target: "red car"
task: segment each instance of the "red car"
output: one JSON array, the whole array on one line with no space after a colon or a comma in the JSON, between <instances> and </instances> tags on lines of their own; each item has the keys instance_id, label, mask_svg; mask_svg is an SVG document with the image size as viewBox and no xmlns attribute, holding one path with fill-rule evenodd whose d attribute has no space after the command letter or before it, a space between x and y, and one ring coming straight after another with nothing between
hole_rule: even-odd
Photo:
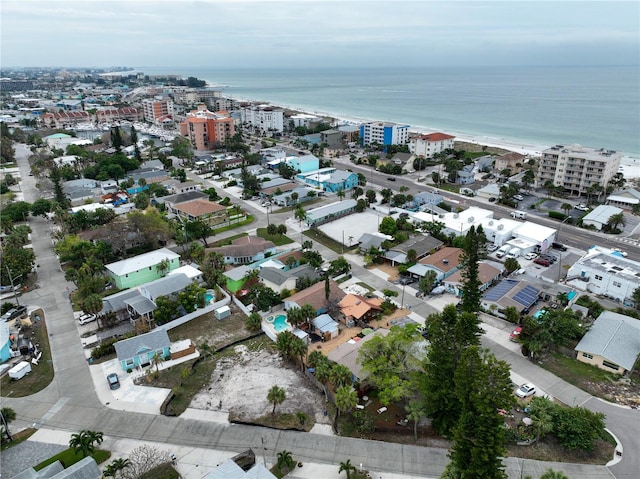
<instances>
[{"instance_id":1,"label":"red car","mask_svg":"<svg viewBox=\"0 0 640 479\"><path fill-rule=\"evenodd\" d=\"M517 342L520 335L522 331L522 327L518 326L520 327L516 327L510 334L510 340L514 342Z\"/></svg>"},{"instance_id":2,"label":"red car","mask_svg":"<svg viewBox=\"0 0 640 479\"><path fill-rule=\"evenodd\" d=\"M550 263L548 260L541 258L536 258L533 262L536 264L541 265L547 267L551 264Z\"/></svg>"}]
</instances>

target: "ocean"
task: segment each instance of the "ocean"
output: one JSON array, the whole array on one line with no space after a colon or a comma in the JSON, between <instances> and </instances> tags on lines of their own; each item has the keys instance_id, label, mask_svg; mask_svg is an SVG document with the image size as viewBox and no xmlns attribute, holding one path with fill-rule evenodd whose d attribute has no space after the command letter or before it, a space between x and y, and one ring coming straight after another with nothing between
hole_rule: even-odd
<instances>
[{"instance_id":1,"label":"ocean","mask_svg":"<svg viewBox=\"0 0 640 479\"><path fill-rule=\"evenodd\" d=\"M222 89L224 95L240 99L259 100L308 112L316 112L340 118L389 121L410 125L413 131L441 131L468 138L476 138L492 142L531 145L542 148L558 144L577 144L620 151L632 159L640 159L640 69L633 67L542 67L392 68L238 69L199 67L136 67L147 75L179 74L185 77L194 76Z\"/></svg>"}]
</instances>

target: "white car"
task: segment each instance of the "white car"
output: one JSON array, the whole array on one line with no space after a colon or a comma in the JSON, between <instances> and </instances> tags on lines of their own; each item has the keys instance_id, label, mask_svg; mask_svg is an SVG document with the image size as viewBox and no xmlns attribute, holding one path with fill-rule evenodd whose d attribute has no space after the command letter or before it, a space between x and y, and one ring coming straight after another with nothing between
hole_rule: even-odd
<instances>
[{"instance_id":1,"label":"white car","mask_svg":"<svg viewBox=\"0 0 640 479\"><path fill-rule=\"evenodd\" d=\"M613 248L612 251L616 252L625 257L629 254L628 253L618 248Z\"/></svg>"},{"instance_id":2,"label":"white car","mask_svg":"<svg viewBox=\"0 0 640 479\"><path fill-rule=\"evenodd\" d=\"M519 201L523 201L524 199L524 197L518 194L515 195L514 194L512 198Z\"/></svg>"},{"instance_id":3,"label":"white car","mask_svg":"<svg viewBox=\"0 0 640 479\"><path fill-rule=\"evenodd\" d=\"M525 254L525 259L527 260L531 260L535 259L538 255L537 253L532 252Z\"/></svg>"},{"instance_id":4,"label":"white car","mask_svg":"<svg viewBox=\"0 0 640 479\"><path fill-rule=\"evenodd\" d=\"M574 206L574 209L576 209L580 211L587 211L589 210L588 206L587 206L583 204L579 204L579 205Z\"/></svg>"},{"instance_id":5,"label":"white car","mask_svg":"<svg viewBox=\"0 0 640 479\"><path fill-rule=\"evenodd\" d=\"M536 392L536 388L533 384L527 383L522 385L515 391L516 396L520 398L525 398L534 395Z\"/></svg>"},{"instance_id":6,"label":"white car","mask_svg":"<svg viewBox=\"0 0 640 479\"><path fill-rule=\"evenodd\" d=\"M97 320L97 316L92 314L87 313L83 313L78 319L80 325L84 325L92 322Z\"/></svg>"},{"instance_id":7,"label":"white car","mask_svg":"<svg viewBox=\"0 0 640 479\"><path fill-rule=\"evenodd\" d=\"M487 251L490 252L496 251L498 248L498 246L494 244L488 244L486 247Z\"/></svg>"}]
</instances>

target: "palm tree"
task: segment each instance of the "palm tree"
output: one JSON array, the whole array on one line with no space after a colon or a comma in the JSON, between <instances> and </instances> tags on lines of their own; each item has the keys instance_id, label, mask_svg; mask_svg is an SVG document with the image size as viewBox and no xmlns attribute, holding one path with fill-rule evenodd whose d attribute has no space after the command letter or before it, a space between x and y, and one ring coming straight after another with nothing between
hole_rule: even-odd
<instances>
[{"instance_id":1,"label":"palm tree","mask_svg":"<svg viewBox=\"0 0 640 479\"><path fill-rule=\"evenodd\" d=\"M568 213L572 208L572 206L571 205L567 203L563 203L560 208L566 212L564 213L568 215Z\"/></svg>"},{"instance_id":2,"label":"palm tree","mask_svg":"<svg viewBox=\"0 0 640 479\"><path fill-rule=\"evenodd\" d=\"M343 189L339 189L337 192L337 195L341 202L344 197L345 197L345 193Z\"/></svg>"},{"instance_id":3,"label":"palm tree","mask_svg":"<svg viewBox=\"0 0 640 479\"><path fill-rule=\"evenodd\" d=\"M352 381L352 374L348 367L344 365L336 363L332 366L329 379L333 387L337 389L344 386L351 385Z\"/></svg>"},{"instance_id":4,"label":"palm tree","mask_svg":"<svg viewBox=\"0 0 640 479\"><path fill-rule=\"evenodd\" d=\"M622 225L622 226L626 225L626 220L623 213L621 211L620 213L614 214L610 216L607 222L608 226L609 226L611 231L614 232L617 230L618 225Z\"/></svg>"},{"instance_id":5,"label":"palm tree","mask_svg":"<svg viewBox=\"0 0 640 479\"><path fill-rule=\"evenodd\" d=\"M344 472L342 471L346 472L346 475L347 479L351 479L351 473L357 472L356 471L356 467L352 464L350 459L348 459L344 462L341 462L339 468L339 473Z\"/></svg>"},{"instance_id":6,"label":"palm tree","mask_svg":"<svg viewBox=\"0 0 640 479\"><path fill-rule=\"evenodd\" d=\"M304 371L305 366L304 362L304 358L307 352L307 345L303 339L297 337L293 342L292 340L290 351L291 355L299 357L301 365L301 370Z\"/></svg>"},{"instance_id":7,"label":"palm tree","mask_svg":"<svg viewBox=\"0 0 640 479\"><path fill-rule=\"evenodd\" d=\"M16 415L15 411L11 408L7 407L0 408L0 421L3 431L6 435L8 441L12 441L12 437L10 433L9 427L9 423L10 423L16 419Z\"/></svg>"},{"instance_id":8,"label":"palm tree","mask_svg":"<svg viewBox=\"0 0 640 479\"><path fill-rule=\"evenodd\" d=\"M294 204L297 204L297 199L298 201L299 196L297 192L293 192L291 195L291 199Z\"/></svg>"},{"instance_id":9,"label":"palm tree","mask_svg":"<svg viewBox=\"0 0 640 479\"><path fill-rule=\"evenodd\" d=\"M358 400L356 391L350 386L343 386L337 389L335 397L336 407L336 421L340 412L345 412L353 409L357 404Z\"/></svg>"},{"instance_id":10,"label":"palm tree","mask_svg":"<svg viewBox=\"0 0 640 479\"><path fill-rule=\"evenodd\" d=\"M417 426L420 419L422 417L425 415L425 411L421 404L417 401L411 401L405 408L408 414L407 417L410 420L414 422L414 440L417 441Z\"/></svg>"},{"instance_id":11,"label":"palm tree","mask_svg":"<svg viewBox=\"0 0 640 479\"><path fill-rule=\"evenodd\" d=\"M288 472L294 467L295 463L292 457L291 452L284 450L282 452L278 453L277 458L277 468L282 472Z\"/></svg>"},{"instance_id":12,"label":"palm tree","mask_svg":"<svg viewBox=\"0 0 640 479\"><path fill-rule=\"evenodd\" d=\"M156 373L159 373L159 365L165 361L165 359L163 355L159 354L156 353L151 360L152 365L154 365L156 369Z\"/></svg>"},{"instance_id":13,"label":"palm tree","mask_svg":"<svg viewBox=\"0 0 640 479\"><path fill-rule=\"evenodd\" d=\"M286 393L284 389L274 384L270 389L267 395L267 400L273 404L272 415L275 415L276 406L280 404L285 401L286 397Z\"/></svg>"},{"instance_id":14,"label":"palm tree","mask_svg":"<svg viewBox=\"0 0 640 479\"><path fill-rule=\"evenodd\" d=\"M95 450L95 444L100 445L103 441L103 433L87 430L83 430L78 433L73 433L69 442L69 447L73 448L75 453L81 452L84 458L96 451Z\"/></svg>"},{"instance_id":15,"label":"palm tree","mask_svg":"<svg viewBox=\"0 0 640 479\"><path fill-rule=\"evenodd\" d=\"M106 466L104 471L104 475L108 477L112 477L116 478L118 472L128 468L130 465L129 459L121 458L113 460L110 464Z\"/></svg>"},{"instance_id":16,"label":"palm tree","mask_svg":"<svg viewBox=\"0 0 640 479\"><path fill-rule=\"evenodd\" d=\"M300 309L300 314L304 322L305 321L306 322L308 327L310 328L311 324L310 324L312 319L313 320L316 316L316 309L313 305L309 304L304 304Z\"/></svg>"}]
</instances>

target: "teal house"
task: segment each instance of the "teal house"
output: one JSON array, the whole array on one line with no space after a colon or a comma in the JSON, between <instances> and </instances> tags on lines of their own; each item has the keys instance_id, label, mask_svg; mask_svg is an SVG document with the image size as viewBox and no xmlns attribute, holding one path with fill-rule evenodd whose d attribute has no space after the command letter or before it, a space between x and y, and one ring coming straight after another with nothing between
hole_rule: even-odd
<instances>
[{"instance_id":1,"label":"teal house","mask_svg":"<svg viewBox=\"0 0 640 479\"><path fill-rule=\"evenodd\" d=\"M164 276L171 271L179 267L179 255L166 248L162 248L157 250L113 263L109 264L105 266L116 287L120 289L126 289L138 286L160 278Z\"/></svg>"},{"instance_id":2,"label":"teal house","mask_svg":"<svg viewBox=\"0 0 640 479\"><path fill-rule=\"evenodd\" d=\"M8 323L0 323L0 363L3 363L7 361L11 358L11 336L10 329Z\"/></svg>"},{"instance_id":3,"label":"teal house","mask_svg":"<svg viewBox=\"0 0 640 479\"><path fill-rule=\"evenodd\" d=\"M167 331L163 329L156 329L151 332L120 341L114 344L116 350L117 358L121 365L123 372L138 367L143 367L151 365L155 357L158 356L165 360L170 358L170 342Z\"/></svg>"}]
</instances>

